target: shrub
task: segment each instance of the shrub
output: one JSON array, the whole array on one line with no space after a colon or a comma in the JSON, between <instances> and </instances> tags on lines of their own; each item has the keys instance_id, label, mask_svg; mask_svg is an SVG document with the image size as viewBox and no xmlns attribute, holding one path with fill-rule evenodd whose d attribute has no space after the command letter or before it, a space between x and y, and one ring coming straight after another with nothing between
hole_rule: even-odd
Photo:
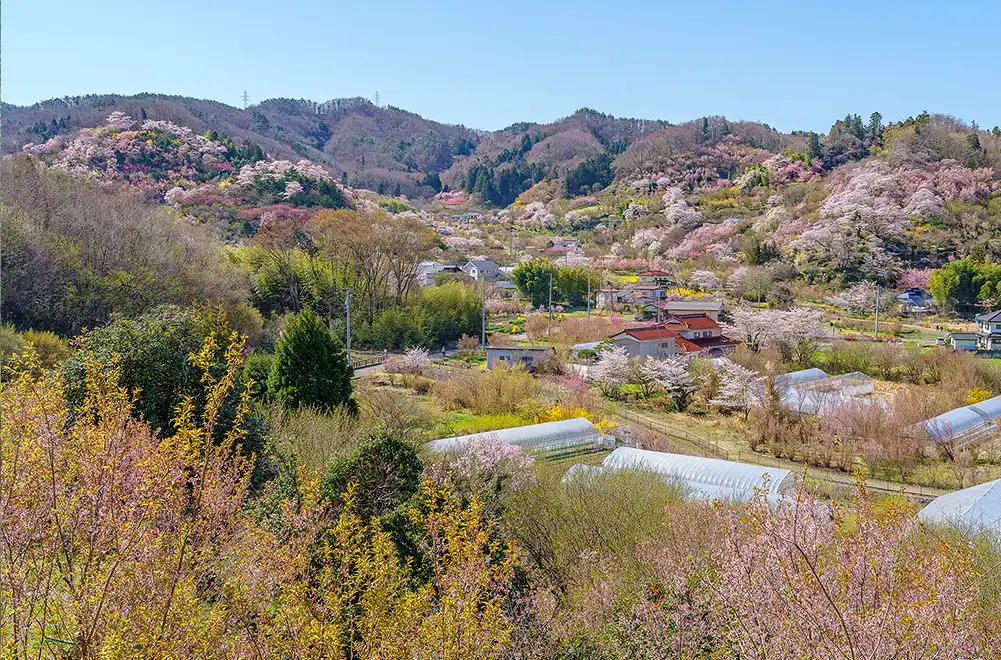
<instances>
[{"instance_id":1,"label":"shrub","mask_svg":"<svg viewBox=\"0 0 1001 660\"><path fill-rule=\"evenodd\" d=\"M539 393L539 384L530 374L519 368L498 367L490 370L471 369L454 373L446 379L436 383L434 391L446 404L462 408L467 408L478 414L488 414L514 412L525 409Z\"/></svg>"},{"instance_id":2,"label":"shrub","mask_svg":"<svg viewBox=\"0 0 1001 660\"><path fill-rule=\"evenodd\" d=\"M330 463L321 483L321 492L330 502L339 503L341 494L347 492L349 484L357 484L352 492L356 502L358 514L365 518L383 515L407 501L419 491L423 465L412 445L393 437L384 431L378 431L366 438L357 449L347 455L336 458Z\"/></svg>"},{"instance_id":3,"label":"shrub","mask_svg":"<svg viewBox=\"0 0 1001 660\"><path fill-rule=\"evenodd\" d=\"M66 380L68 397L74 407L82 403L85 389L84 384L87 364L94 361L105 370L118 369L120 385L132 392L138 392L134 409L157 430L170 431L174 411L186 396L200 397L203 390L200 374L188 357L198 351L209 336L215 334L218 343L229 334L218 318L175 306L164 306L134 319L115 317L105 326L81 335L79 351L64 362L62 370ZM225 347L221 345L216 348L217 369L221 363ZM231 420L232 410L223 416ZM235 405L238 394L231 401ZM237 391L243 388L238 384Z\"/></svg>"},{"instance_id":4,"label":"shrub","mask_svg":"<svg viewBox=\"0 0 1001 660\"><path fill-rule=\"evenodd\" d=\"M273 365L273 355L262 350L249 351L245 359L244 376L245 382L249 385L252 398L263 401L267 395L267 381Z\"/></svg>"},{"instance_id":5,"label":"shrub","mask_svg":"<svg viewBox=\"0 0 1001 660\"><path fill-rule=\"evenodd\" d=\"M47 331L28 330L24 335L25 342L32 344L40 362L42 368L51 368L59 364L70 355L70 350L66 342L54 333Z\"/></svg>"},{"instance_id":6,"label":"shrub","mask_svg":"<svg viewBox=\"0 0 1001 660\"><path fill-rule=\"evenodd\" d=\"M291 320L278 344L268 382L269 396L289 407L315 406L326 411L341 405L353 410L356 405L352 398L352 369L348 366L345 352L340 340L320 325L314 313L308 309L304 309Z\"/></svg>"}]
</instances>

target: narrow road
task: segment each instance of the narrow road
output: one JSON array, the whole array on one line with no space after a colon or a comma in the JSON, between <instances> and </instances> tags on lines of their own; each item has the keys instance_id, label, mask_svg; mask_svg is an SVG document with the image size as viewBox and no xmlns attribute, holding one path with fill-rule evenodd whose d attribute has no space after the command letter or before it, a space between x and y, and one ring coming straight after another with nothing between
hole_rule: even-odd
<instances>
[{"instance_id":1,"label":"narrow road","mask_svg":"<svg viewBox=\"0 0 1001 660\"><path fill-rule=\"evenodd\" d=\"M356 379L382 372L385 364L381 362L377 364L365 366L354 370L353 378ZM458 354L458 349L446 349L444 358L440 350L436 353L432 353L433 363L438 362L446 358L452 357ZM401 354L394 353L390 353L388 358L397 357Z\"/></svg>"},{"instance_id":2,"label":"narrow road","mask_svg":"<svg viewBox=\"0 0 1001 660\"><path fill-rule=\"evenodd\" d=\"M618 416L622 422L638 424L651 431L663 434L674 444L694 455L700 455L712 458L726 458L734 461L787 469L801 475L805 472L809 478L842 488L853 490L857 483L853 475L828 468L812 466L805 468L803 463L748 450L739 449L735 452L687 432L679 433L671 427L634 410L629 410ZM880 479L866 478L864 483L866 490L886 494L902 494L914 500L925 501L953 491L943 489ZM731 442L735 445L740 445L735 441Z\"/></svg>"}]
</instances>

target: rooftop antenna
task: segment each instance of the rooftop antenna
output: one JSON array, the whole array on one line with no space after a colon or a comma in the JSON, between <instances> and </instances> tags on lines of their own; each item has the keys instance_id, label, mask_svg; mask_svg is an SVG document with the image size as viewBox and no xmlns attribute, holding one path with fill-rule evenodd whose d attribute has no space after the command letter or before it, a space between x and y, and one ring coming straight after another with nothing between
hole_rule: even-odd
<instances>
[{"instance_id":1,"label":"rooftop antenna","mask_svg":"<svg viewBox=\"0 0 1001 660\"><path fill-rule=\"evenodd\" d=\"M376 91L374 97L374 102L377 107L380 106L380 95L378 91Z\"/></svg>"},{"instance_id":2,"label":"rooftop antenna","mask_svg":"<svg viewBox=\"0 0 1001 660\"><path fill-rule=\"evenodd\" d=\"M247 109L249 101L249 97L248 93L245 89L242 95L243 109Z\"/></svg>"}]
</instances>

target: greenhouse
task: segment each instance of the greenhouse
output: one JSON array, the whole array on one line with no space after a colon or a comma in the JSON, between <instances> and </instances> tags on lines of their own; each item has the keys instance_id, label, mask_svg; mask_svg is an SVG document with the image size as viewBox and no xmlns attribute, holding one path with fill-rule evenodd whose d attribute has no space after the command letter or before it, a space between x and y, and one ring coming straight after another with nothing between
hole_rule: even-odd
<instances>
[{"instance_id":1,"label":"greenhouse","mask_svg":"<svg viewBox=\"0 0 1001 660\"><path fill-rule=\"evenodd\" d=\"M817 368L809 368L809 369L781 374L774 376L773 380L775 385L779 387L787 387L796 386L805 383L829 378L828 374L822 370Z\"/></svg>"},{"instance_id":2,"label":"greenhouse","mask_svg":"<svg viewBox=\"0 0 1001 660\"><path fill-rule=\"evenodd\" d=\"M918 513L918 518L923 522L949 526L965 531L989 531L1001 534L1001 480L996 480L937 497Z\"/></svg>"},{"instance_id":3,"label":"greenhouse","mask_svg":"<svg viewBox=\"0 0 1001 660\"><path fill-rule=\"evenodd\" d=\"M920 423L910 430L923 432L935 442L941 444L946 443L964 445L999 433L998 422L1001 418L1001 395L975 404L952 410Z\"/></svg>"},{"instance_id":4,"label":"greenhouse","mask_svg":"<svg viewBox=\"0 0 1001 660\"><path fill-rule=\"evenodd\" d=\"M647 469L675 479L690 491L692 497L706 499L736 500L747 501L753 497L756 489L764 489L768 501L777 501L794 483L794 474L791 470L695 456L666 453L623 447L618 447L606 457L601 467L602 471L629 469ZM579 476L594 472L581 470Z\"/></svg>"},{"instance_id":5,"label":"greenhouse","mask_svg":"<svg viewBox=\"0 0 1001 660\"><path fill-rule=\"evenodd\" d=\"M516 445L534 453L552 456L574 454L608 447L612 439L605 439L598 429L586 418L570 419L523 426L482 433L440 439L427 443L428 450L435 452L450 452L461 453L475 440L488 438L497 442Z\"/></svg>"},{"instance_id":6,"label":"greenhouse","mask_svg":"<svg viewBox=\"0 0 1001 660\"><path fill-rule=\"evenodd\" d=\"M788 410L808 415L821 415L837 409L875 405L884 406L884 401L866 397L874 393L874 383L870 377L860 372L854 372L833 377L829 377L819 369L806 370L815 373L793 372L797 374L804 374L798 382L780 386L782 404ZM804 380L807 376L817 376L823 375Z\"/></svg>"}]
</instances>

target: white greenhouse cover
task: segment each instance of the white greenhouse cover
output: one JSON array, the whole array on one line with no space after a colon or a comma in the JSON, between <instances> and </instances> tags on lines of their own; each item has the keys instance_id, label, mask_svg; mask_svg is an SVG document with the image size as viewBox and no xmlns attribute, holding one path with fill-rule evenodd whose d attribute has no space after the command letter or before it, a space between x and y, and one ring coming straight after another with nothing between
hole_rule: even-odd
<instances>
[{"instance_id":1,"label":"white greenhouse cover","mask_svg":"<svg viewBox=\"0 0 1001 660\"><path fill-rule=\"evenodd\" d=\"M567 451L577 448L602 446L604 442L598 429L586 418L571 419L530 425L436 440L428 443L427 448L434 452L462 452L475 438L492 438L499 442L517 445L529 450L545 453Z\"/></svg>"},{"instance_id":2,"label":"white greenhouse cover","mask_svg":"<svg viewBox=\"0 0 1001 660\"><path fill-rule=\"evenodd\" d=\"M811 368L803 370L776 375L773 380L777 386L790 386L813 381L830 378L828 374L819 368Z\"/></svg>"},{"instance_id":3,"label":"white greenhouse cover","mask_svg":"<svg viewBox=\"0 0 1001 660\"><path fill-rule=\"evenodd\" d=\"M985 436L998 433L998 421L1001 417L1001 395L978 403L949 411L919 424L936 442L946 442L954 439L969 442Z\"/></svg>"},{"instance_id":4,"label":"white greenhouse cover","mask_svg":"<svg viewBox=\"0 0 1001 660\"><path fill-rule=\"evenodd\" d=\"M1001 479L989 482L940 496L935 499L917 514L919 519L924 522L954 526L964 530L986 530L1001 534Z\"/></svg>"},{"instance_id":5,"label":"white greenhouse cover","mask_svg":"<svg viewBox=\"0 0 1001 660\"><path fill-rule=\"evenodd\" d=\"M689 489L694 497L713 499L751 500L756 488L764 488L770 502L779 499L784 491L793 485L793 474L791 470L709 458L620 447L611 452L604 461L601 469L608 470L639 468L648 469L677 479Z\"/></svg>"}]
</instances>

